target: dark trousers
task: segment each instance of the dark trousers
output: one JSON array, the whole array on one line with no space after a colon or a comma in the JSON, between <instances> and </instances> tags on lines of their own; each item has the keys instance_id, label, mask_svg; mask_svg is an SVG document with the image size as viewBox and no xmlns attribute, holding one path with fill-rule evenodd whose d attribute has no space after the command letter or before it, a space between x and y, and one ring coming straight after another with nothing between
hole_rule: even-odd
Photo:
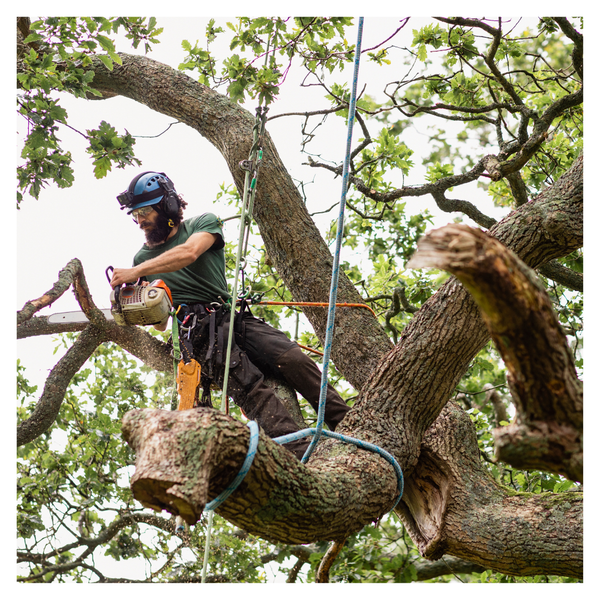
<instances>
[{"instance_id":1,"label":"dark trousers","mask_svg":"<svg viewBox=\"0 0 600 600\"><path fill-rule=\"evenodd\" d=\"M283 379L309 402L314 410L318 411L321 382L321 372L316 363L303 353L299 346L280 331L245 312L236 325L231 355L227 392L248 418L257 422L271 438L299 431L297 425L274 391L264 383L265 374ZM350 409L333 387L328 383L324 419L329 429L334 430ZM310 442L310 437L284 444L301 460ZM201 363L205 353L204 348L195 349L195 353ZM227 339L229 322L226 316L222 335Z\"/></svg>"}]
</instances>

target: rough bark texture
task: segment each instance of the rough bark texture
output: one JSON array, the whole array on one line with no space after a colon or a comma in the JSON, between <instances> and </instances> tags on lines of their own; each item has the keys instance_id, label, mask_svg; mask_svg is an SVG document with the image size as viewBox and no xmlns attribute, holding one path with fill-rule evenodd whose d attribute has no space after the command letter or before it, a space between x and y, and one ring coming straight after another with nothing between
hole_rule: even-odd
<instances>
[{"instance_id":1,"label":"rough bark texture","mask_svg":"<svg viewBox=\"0 0 600 600\"><path fill-rule=\"evenodd\" d=\"M481 464L474 427L467 415L455 403L449 403L425 436L418 468L409 479L399 508L406 526L423 556L435 560L446 554L466 559L503 573L523 576L543 573L582 578L583 572L583 493L550 494L517 494L496 484Z\"/></svg>"},{"instance_id":2,"label":"rough bark texture","mask_svg":"<svg viewBox=\"0 0 600 600\"><path fill-rule=\"evenodd\" d=\"M532 270L499 242L479 230L462 225L450 225L431 232L419 241L419 249L408 265L414 268L435 267L454 273L470 293L479 307L485 324L501 354L508 372L507 378L518 415L518 423L495 430L497 457L520 469L537 469L557 473L576 481L583 481L583 387L578 379L571 350L545 290Z\"/></svg>"},{"instance_id":3,"label":"rough bark texture","mask_svg":"<svg viewBox=\"0 0 600 600\"><path fill-rule=\"evenodd\" d=\"M398 494L395 472L384 459L354 447L343 453L344 445L338 442L326 457L304 466L288 451L262 433L252 467L237 490L216 510L220 515L246 531L274 542L295 543L308 543L324 539L345 539L349 534L360 530L366 523L378 519L387 504L388 510ZM217 411L200 408L186 411L136 410L126 414L123 425L123 436L136 452L136 472L131 482L135 498L148 507L180 514L190 525L198 521L207 502L217 496L235 477L245 458L249 441L249 430L247 426ZM376 486L381 493L370 494Z\"/></svg>"}]
</instances>

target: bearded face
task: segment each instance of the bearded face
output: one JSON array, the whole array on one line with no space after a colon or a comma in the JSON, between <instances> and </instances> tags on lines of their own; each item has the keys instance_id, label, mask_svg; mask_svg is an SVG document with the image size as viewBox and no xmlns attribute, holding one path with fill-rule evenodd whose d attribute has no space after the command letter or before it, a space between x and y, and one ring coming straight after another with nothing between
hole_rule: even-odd
<instances>
[{"instance_id":1,"label":"bearded face","mask_svg":"<svg viewBox=\"0 0 600 600\"><path fill-rule=\"evenodd\" d=\"M156 211L156 217L153 222L149 220L146 220L140 223L140 227L144 232L146 238L146 242L149 247L154 247L165 242L172 230L172 220L169 224L169 220L162 211Z\"/></svg>"}]
</instances>

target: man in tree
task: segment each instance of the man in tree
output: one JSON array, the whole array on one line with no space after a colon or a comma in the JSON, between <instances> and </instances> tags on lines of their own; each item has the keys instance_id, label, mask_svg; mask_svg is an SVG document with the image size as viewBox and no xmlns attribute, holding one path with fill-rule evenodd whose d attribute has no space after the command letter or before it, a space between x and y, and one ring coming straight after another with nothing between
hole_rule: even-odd
<instances>
[{"instance_id":1,"label":"man in tree","mask_svg":"<svg viewBox=\"0 0 600 600\"><path fill-rule=\"evenodd\" d=\"M209 374L204 376L205 390L214 379L219 385L223 384L227 331L231 314L227 302L232 300L227 290L223 231L219 220L212 212L183 221L183 211L187 204L177 193L171 181L164 173L144 172L134 178L126 191L118 196L121 208L125 208L145 234L146 242L134 258L134 267L113 269L111 284L113 288L128 282L161 278L169 287L179 322L191 327L191 337L194 356ZM249 419L256 420L271 438L298 431L298 426L275 393L264 381L265 373L281 378L306 398L314 409L318 409L321 381L321 373L316 364L302 352L299 346L282 333L242 308L235 319L227 391ZM345 416L349 408L332 386L328 384L326 400L325 422L332 431ZM301 460L309 444L309 438L305 438L284 445ZM166 329L166 321L156 327L161 330Z\"/></svg>"}]
</instances>

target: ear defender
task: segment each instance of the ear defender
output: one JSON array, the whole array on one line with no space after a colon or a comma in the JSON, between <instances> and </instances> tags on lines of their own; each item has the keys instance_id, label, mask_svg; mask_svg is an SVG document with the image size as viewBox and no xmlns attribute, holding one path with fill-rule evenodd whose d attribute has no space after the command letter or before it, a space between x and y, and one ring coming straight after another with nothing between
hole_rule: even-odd
<instances>
[{"instance_id":1,"label":"ear defender","mask_svg":"<svg viewBox=\"0 0 600 600\"><path fill-rule=\"evenodd\" d=\"M169 220L168 224L170 228L175 226L173 220L179 215L180 201L172 182L167 177L164 173L160 173L163 177L158 178L158 184L166 193L163 197L163 202L162 204L164 213Z\"/></svg>"}]
</instances>

